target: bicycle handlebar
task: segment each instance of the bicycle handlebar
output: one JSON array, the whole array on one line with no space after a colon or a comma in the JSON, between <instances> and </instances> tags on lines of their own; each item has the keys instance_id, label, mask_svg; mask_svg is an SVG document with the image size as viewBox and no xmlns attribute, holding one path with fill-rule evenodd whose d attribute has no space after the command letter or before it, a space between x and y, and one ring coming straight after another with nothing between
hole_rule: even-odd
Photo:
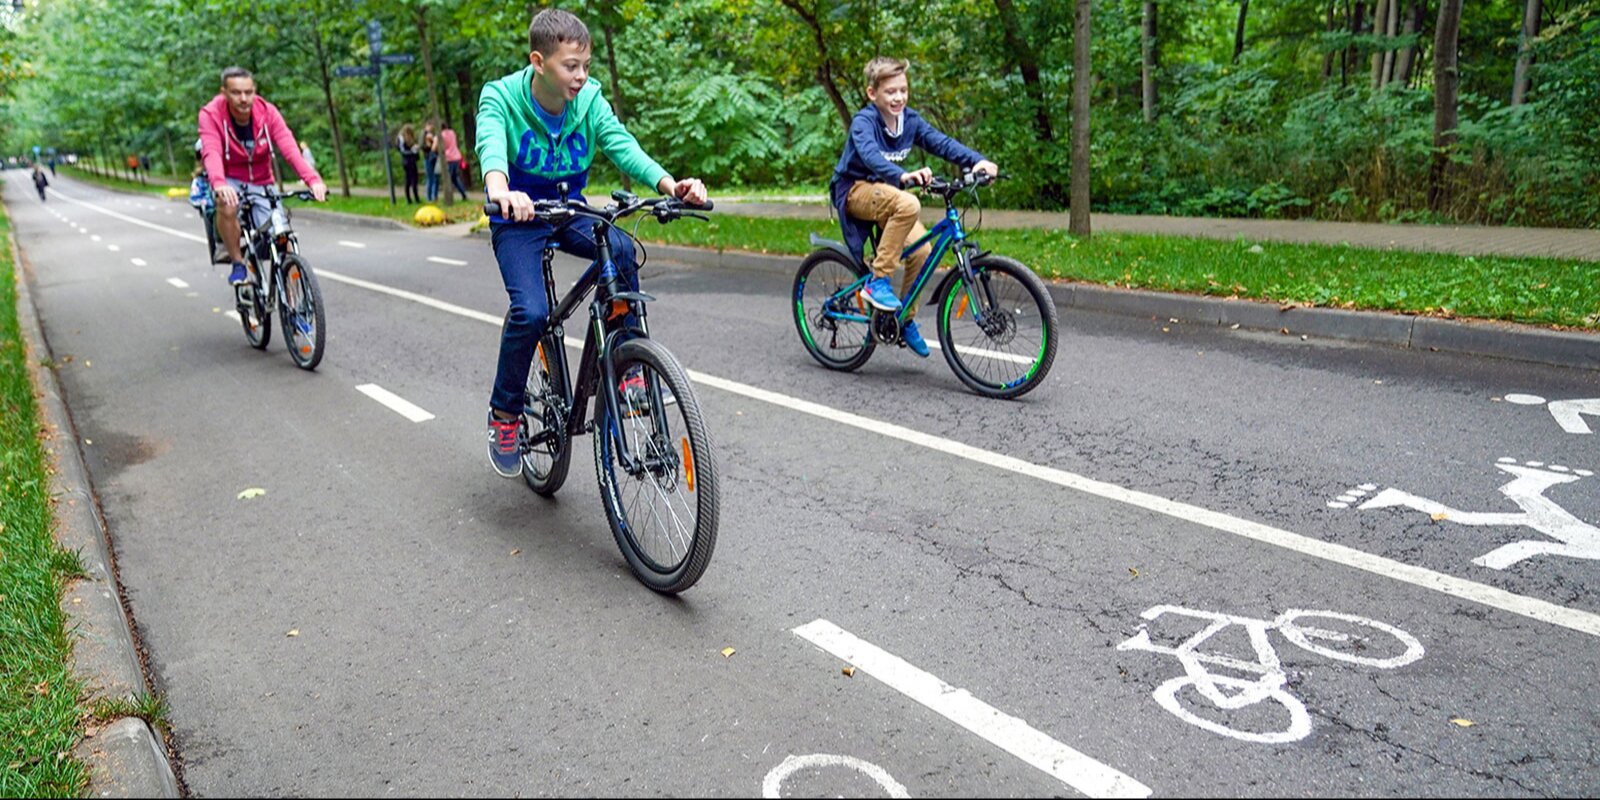
<instances>
[{"instance_id":1,"label":"bicycle handlebar","mask_svg":"<svg viewBox=\"0 0 1600 800\"><path fill-rule=\"evenodd\" d=\"M928 191L948 197L967 189L989 185L999 180L1009 179L1010 175L1000 174L992 177L985 173L969 171L954 179L946 180L935 176L929 183L921 187Z\"/></svg>"},{"instance_id":2,"label":"bicycle handlebar","mask_svg":"<svg viewBox=\"0 0 1600 800\"><path fill-rule=\"evenodd\" d=\"M648 209L662 223L685 216L706 219L693 211L714 211L714 203L709 200L702 205L691 204L672 197L641 199L634 195L618 190L612 196L616 203L601 209L578 200L533 200L535 219L546 221L557 221L576 216L585 216L609 223L614 223L643 209ZM483 211L490 216L500 216L503 209L498 202L490 201L483 204Z\"/></svg>"}]
</instances>

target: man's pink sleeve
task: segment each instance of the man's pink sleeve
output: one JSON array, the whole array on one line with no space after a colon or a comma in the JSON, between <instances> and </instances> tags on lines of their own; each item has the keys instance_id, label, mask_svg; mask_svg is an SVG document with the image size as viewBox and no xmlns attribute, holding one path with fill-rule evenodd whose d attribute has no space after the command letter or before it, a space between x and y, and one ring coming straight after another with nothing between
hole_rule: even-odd
<instances>
[{"instance_id":1,"label":"man's pink sleeve","mask_svg":"<svg viewBox=\"0 0 1600 800\"><path fill-rule=\"evenodd\" d=\"M199 114L198 121L199 136L202 146L202 160L210 182L214 188L227 185L221 148L225 147L222 131L218 129L214 118L202 109Z\"/></svg>"},{"instance_id":2,"label":"man's pink sleeve","mask_svg":"<svg viewBox=\"0 0 1600 800\"><path fill-rule=\"evenodd\" d=\"M276 148L285 160L308 186L322 182L320 175L301 155L297 141L278 110L269 104L268 117L269 134Z\"/></svg>"}]
</instances>

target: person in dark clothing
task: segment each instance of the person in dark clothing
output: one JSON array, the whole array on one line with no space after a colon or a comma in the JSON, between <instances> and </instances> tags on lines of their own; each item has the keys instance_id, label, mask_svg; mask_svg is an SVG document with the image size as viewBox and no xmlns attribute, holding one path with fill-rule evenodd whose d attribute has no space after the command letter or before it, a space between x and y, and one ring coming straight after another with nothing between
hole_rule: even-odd
<instances>
[{"instance_id":1,"label":"person in dark clothing","mask_svg":"<svg viewBox=\"0 0 1600 800\"><path fill-rule=\"evenodd\" d=\"M419 178L419 161L421 154L412 124L402 125L396 141L398 150L402 158L405 184L405 192L408 202L417 203L422 202L422 196L418 186Z\"/></svg>"},{"instance_id":2,"label":"person in dark clothing","mask_svg":"<svg viewBox=\"0 0 1600 800\"><path fill-rule=\"evenodd\" d=\"M32 176L34 184L42 202L47 199L45 189L49 182L44 173L43 169L36 163L33 167Z\"/></svg>"}]
</instances>

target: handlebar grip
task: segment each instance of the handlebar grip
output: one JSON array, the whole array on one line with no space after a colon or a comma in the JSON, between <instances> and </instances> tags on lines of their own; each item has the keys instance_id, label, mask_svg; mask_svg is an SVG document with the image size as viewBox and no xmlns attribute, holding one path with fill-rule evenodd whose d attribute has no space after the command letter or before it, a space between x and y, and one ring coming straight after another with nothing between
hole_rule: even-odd
<instances>
[{"instance_id":1,"label":"handlebar grip","mask_svg":"<svg viewBox=\"0 0 1600 800\"><path fill-rule=\"evenodd\" d=\"M484 213L490 216L499 216L501 211L501 207L499 203L494 201L488 201L483 206Z\"/></svg>"},{"instance_id":2,"label":"handlebar grip","mask_svg":"<svg viewBox=\"0 0 1600 800\"><path fill-rule=\"evenodd\" d=\"M703 205L699 205L684 203L683 207L688 210L706 211L710 211L714 210L714 201L708 199Z\"/></svg>"}]
</instances>

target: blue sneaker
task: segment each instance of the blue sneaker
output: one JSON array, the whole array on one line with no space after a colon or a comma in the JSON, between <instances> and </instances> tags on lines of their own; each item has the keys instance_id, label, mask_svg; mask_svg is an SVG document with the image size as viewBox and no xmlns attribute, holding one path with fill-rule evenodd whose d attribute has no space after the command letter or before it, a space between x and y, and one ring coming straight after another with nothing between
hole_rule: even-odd
<instances>
[{"instance_id":1,"label":"blue sneaker","mask_svg":"<svg viewBox=\"0 0 1600 800\"><path fill-rule=\"evenodd\" d=\"M900 310L902 306L900 299L895 295L889 279L885 277L869 280L860 292L861 298L879 310L893 312Z\"/></svg>"},{"instance_id":2,"label":"blue sneaker","mask_svg":"<svg viewBox=\"0 0 1600 800\"><path fill-rule=\"evenodd\" d=\"M913 352L920 357L927 358L930 353L929 347L921 335L917 325L914 321L908 321L902 329L902 339Z\"/></svg>"},{"instance_id":3,"label":"blue sneaker","mask_svg":"<svg viewBox=\"0 0 1600 800\"><path fill-rule=\"evenodd\" d=\"M522 474L522 458L520 443L521 419L502 420L491 411L489 416L488 441L488 453L491 464L498 475L507 478L516 478Z\"/></svg>"},{"instance_id":4,"label":"blue sneaker","mask_svg":"<svg viewBox=\"0 0 1600 800\"><path fill-rule=\"evenodd\" d=\"M229 283L236 286L244 284L248 282L248 275L246 265L241 262L234 262L232 270L229 279Z\"/></svg>"}]
</instances>

